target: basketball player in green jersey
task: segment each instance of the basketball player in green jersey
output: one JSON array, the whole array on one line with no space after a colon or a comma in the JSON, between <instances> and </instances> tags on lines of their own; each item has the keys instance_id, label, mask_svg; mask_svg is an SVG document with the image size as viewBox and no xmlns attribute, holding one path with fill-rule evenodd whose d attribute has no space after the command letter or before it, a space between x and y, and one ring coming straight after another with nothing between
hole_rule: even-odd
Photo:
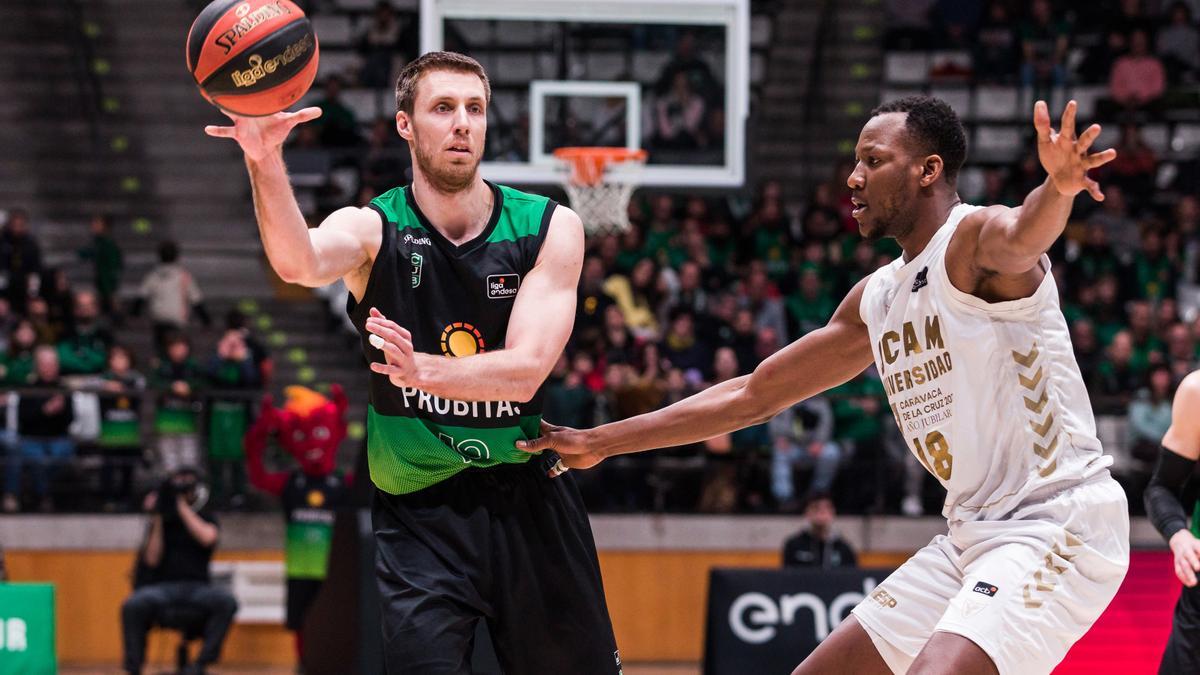
<instances>
[{"instance_id":1,"label":"basketball player in green jersey","mask_svg":"<svg viewBox=\"0 0 1200 675\"><path fill-rule=\"evenodd\" d=\"M620 674L620 660L608 615L590 526L576 487L552 452L530 460L514 443L538 435L543 383L566 343L572 327L584 242L578 215L548 199L485 182L477 171L484 149L490 89L486 73L475 60L453 53L434 51L406 65L398 79L396 129L411 147L413 184L384 193L365 208L343 207L309 230L295 201L280 149L292 127L320 116L316 107L262 118L234 117L233 127L207 127L208 134L237 140L245 153L261 235L271 265L285 281L315 287L343 278L351 293L348 310L359 330L371 371L367 437L371 479L376 487L373 511L386 666L390 673L422 674L467 673L476 624L487 621L501 666L508 673Z\"/></svg>"},{"instance_id":2,"label":"basketball player in green jersey","mask_svg":"<svg viewBox=\"0 0 1200 675\"><path fill-rule=\"evenodd\" d=\"M1200 563L1200 501L1194 505L1191 529L1188 528L1187 515L1181 501L1184 485L1193 474L1200 452L1200 418L1196 414L1200 409L1200 370L1187 376L1179 386L1172 404L1172 423L1163 439L1154 473L1144 495L1147 512L1157 529L1168 542L1174 557L1174 573L1184 585L1176 606L1172 631L1163 655L1159 671L1163 675L1180 675L1200 672L1200 588L1197 584Z\"/></svg>"}]
</instances>

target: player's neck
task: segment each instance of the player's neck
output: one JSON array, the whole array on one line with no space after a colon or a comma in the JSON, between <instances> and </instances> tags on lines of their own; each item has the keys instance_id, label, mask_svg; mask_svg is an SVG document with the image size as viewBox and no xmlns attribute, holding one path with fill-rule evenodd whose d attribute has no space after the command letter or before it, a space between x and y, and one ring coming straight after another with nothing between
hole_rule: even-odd
<instances>
[{"instance_id":1,"label":"player's neck","mask_svg":"<svg viewBox=\"0 0 1200 675\"><path fill-rule=\"evenodd\" d=\"M412 191L419 208L428 220L447 240L456 245L473 239L485 229L490 219L494 204L494 197L490 186L479 177L465 190L451 193L438 190L420 173L414 172Z\"/></svg>"},{"instance_id":2,"label":"player's neck","mask_svg":"<svg viewBox=\"0 0 1200 675\"><path fill-rule=\"evenodd\" d=\"M903 250L903 259L907 262L920 255L936 233L946 223L953 208L962 202L955 190L940 192L928 198L920 200L918 204L918 214L911 232L902 237L897 237L897 242Z\"/></svg>"}]
</instances>

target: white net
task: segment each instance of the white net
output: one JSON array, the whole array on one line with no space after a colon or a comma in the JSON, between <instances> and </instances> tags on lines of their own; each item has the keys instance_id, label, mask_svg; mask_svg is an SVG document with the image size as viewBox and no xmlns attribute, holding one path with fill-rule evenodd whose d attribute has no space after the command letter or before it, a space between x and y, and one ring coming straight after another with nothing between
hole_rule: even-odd
<instances>
[{"instance_id":1,"label":"white net","mask_svg":"<svg viewBox=\"0 0 1200 675\"><path fill-rule=\"evenodd\" d=\"M588 235L618 234L629 230L628 206L633 193L638 185L638 178L645 160L644 154L631 154L627 156L608 158L600 156L570 156L557 158L562 184L568 196L571 208L579 215Z\"/></svg>"}]
</instances>

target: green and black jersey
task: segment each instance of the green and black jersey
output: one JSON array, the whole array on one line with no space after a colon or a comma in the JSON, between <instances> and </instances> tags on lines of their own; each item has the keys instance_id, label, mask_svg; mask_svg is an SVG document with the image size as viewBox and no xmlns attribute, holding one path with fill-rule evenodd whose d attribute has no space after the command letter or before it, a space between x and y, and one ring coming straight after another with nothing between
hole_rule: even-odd
<instances>
[{"instance_id":1,"label":"green and black jersey","mask_svg":"<svg viewBox=\"0 0 1200 675\"><path fill-rule=\"evenodd\" d=\"M349 503L349 490L344 478L338 471L324 476L311 476L296 468L291 474L280 497L286 521L285 556L285 570L288 579L305 579L324 580L327 575L336 511Z\"/></svg>"},{"instance_id":2,"label":"green and black jersey","mask_svg":"<svg viewBox=\"0 0 1200 675\"><path fill-rule=\"evenodd\" d=\"M535 264L557 204L553 200L489 183L494 195L494 209L482 234L458 247L447 240L428 221L414 201L411 187L392 189L369 204L383 219L383 239L361 302L350 298L348 310L369 361L384 362L383 352L369 345L365 323L372 306L411 332L415 351L457 357L503 348L514 300L524 278ZM371 373L367 433L370 474L375 486L391 494L411 493L446 479L468 467L480 468L527 461L530 456L514 447L515 441L538 436L542 405L542 389L529 401L477 402L446 400L412 388L396 388L385 375Z\"/></svg>"}]
</instances>

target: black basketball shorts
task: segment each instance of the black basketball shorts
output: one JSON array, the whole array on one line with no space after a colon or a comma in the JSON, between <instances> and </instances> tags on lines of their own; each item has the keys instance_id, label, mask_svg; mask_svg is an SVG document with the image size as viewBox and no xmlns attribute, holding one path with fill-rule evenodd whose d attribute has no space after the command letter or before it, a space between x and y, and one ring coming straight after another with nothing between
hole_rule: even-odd
<instances>
[{"instance_id":1,"label":"black basketball shorts","mask_svg":"<svg viewBox=\"0 0 1200 675\"><path fill-rule=\"evenodd\" d=\"M390 675L470 674L470 660L477 623L486 620L501 668L508 675L619 675L621 667L605 599L596 551L587 514L570 472L550 479L546 470L558 459L554 453L544 453L526 463L482 469L466 469L450 479L408 495L393 495L377 490L372 508L377 548L376 569L383 616L382 626L386 668Z\"/></svg>"}]
</instances>

